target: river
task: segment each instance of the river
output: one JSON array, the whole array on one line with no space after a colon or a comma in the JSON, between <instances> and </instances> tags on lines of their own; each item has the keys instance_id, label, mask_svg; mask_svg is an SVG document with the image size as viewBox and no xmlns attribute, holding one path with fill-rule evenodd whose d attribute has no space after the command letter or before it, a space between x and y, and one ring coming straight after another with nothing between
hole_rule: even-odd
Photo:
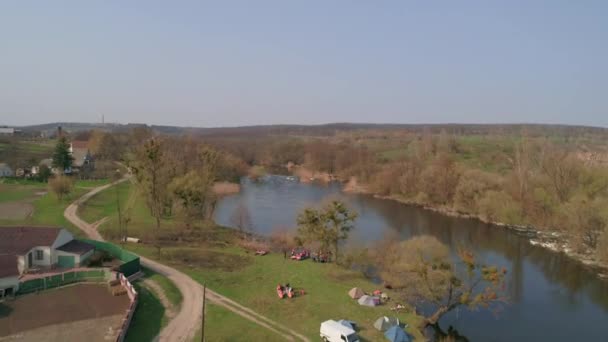
<instances>
[{"instance_id":1,"label":"river","mask_svg":"<svg viewBox=\"0 0 608 342\"><path fill-rule=\"evenodd\" d=\"M359 214L354 230L351 235L350 243L361 244L371 243L389 234L405 239L418 235L426 234L434 236L453 249L462 246L472 249L478 258L486 263L506 267L509 272L507 284L509 303L503 306L500 312L458 310L449 314L439 322L443 330L451 325L471 341L595 341L608 340L608 282L597 278L592 271L564 255L530 244L527 239L506 229L472 220L445 216L435 212L369 196L342 193L340 185L303 184L282 176L269 176L258 182L243 179L241 193L224 197L218 205L215 218L219 224L230 226L233 214L240 205L248 209L255 232L268 235L276 228L294 228L297 215L304 207L318 205L331 198L340 198Z\"/></svg>"}]
</instances>

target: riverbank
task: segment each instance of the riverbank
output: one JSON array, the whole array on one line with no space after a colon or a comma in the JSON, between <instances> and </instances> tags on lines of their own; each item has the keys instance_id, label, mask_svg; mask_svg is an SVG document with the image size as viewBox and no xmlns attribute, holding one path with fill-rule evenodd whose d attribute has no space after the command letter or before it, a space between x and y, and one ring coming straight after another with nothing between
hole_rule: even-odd
<instances>
[{"instance_id":1,"label":"riverbank","mask_svg":"<svg viewBox=\"0 0 608 342\"><path fill-rule=\"evenodd\" d=\"M216 195L220 196L224 196L239 193L240 191L240 184L236 183L226 182L216 182L213 186L213 191Z\"/></svg>"},{"instance_id":2,"label":"riverbank","mask_svg":"<svg viewBox=\"0 0 608 342\"><path fill-rule=\"evenodd\" d=\"M347 180L340 180L343 185L342 191L346 193L371 195L376 198L395 201L406 205L413 206L432 211L448 216L476 220L491 225L510 230L519 235L528 238L531 245L545 248L558 253L562 253L575 260L594 271L600 279L608 279L608 263L597 259L591 252L581 253L576 252L575 248L568 242L568 236L558 231L549 229L540 229L532 226L514 225L499 222L491 221L479 215L463 213L444 206L431 206L419 203L415 201L398 196L392 195L381 195L373 193L367 185L359 183L354 176Z\"/></svg>"}]
</instances>

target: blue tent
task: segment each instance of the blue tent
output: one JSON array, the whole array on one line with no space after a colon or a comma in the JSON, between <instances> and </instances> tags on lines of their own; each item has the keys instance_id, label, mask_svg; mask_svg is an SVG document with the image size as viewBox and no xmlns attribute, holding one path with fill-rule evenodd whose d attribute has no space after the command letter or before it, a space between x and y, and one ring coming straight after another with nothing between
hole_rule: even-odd
<instances>
[{"instance_id":1,"label":"blue tent","mask_svg":"<svg viewBox=\"0 0 608 342\"><path fill-rule=\"evenodd\" d=\"M393 326L387 330L384 335L389 341L394 342L411 342L411 338L399 327L397 326Z\"/></svg>"}]
</instances>

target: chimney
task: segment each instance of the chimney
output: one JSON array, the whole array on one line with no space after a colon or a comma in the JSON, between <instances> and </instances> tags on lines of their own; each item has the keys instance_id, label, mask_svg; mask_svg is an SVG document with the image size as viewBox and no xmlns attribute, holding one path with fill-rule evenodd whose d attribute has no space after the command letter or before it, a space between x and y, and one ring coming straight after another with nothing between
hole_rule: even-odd
<instances>
[{"instance_id":1,"label":"chimney","mask_svg":"<svg viewBox=\"0 0 608 342\"><path fill-rule=\"evenodd\" d=\"M60 126L58 126L57 131L57 138L61 138L63 135L62 127Z\"/></svg>"}]
</instances>

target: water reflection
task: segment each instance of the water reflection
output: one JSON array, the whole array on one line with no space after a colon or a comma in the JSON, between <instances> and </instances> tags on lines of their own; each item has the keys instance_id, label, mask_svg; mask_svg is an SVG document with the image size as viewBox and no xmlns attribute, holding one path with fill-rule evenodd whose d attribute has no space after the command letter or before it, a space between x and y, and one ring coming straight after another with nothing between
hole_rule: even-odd
<instances>
[{"instance_id":1,"label":"water reflection","mask_svg":"<svg viewBox=\"0 0 608 342\"><path fill-rule=\"evenodd\" d=\"M449 217L426 210L368 196L342 194L338 184L326 186L301 184L282 177L271 177L256 183L244 179L241 194L224 198L218 205L216 219L220 224L231 225L230 216L241 201L246 204L257 233L268 234L277 227L294 227L297 214L304 206L321 204L326 199L337 197L345 201L360 214L351 240L356 244L365 244L381 239L388 234L394 234L403 239L428 233L454 249L461 247L471 248L485 262L505 267L509 270L508 289L510 296L510 303L498 317L485 311L470 312L465 310L451 313L440 322L442 327L453 326L472 341L530 341L545 340L560 341L583 340L604 340L606 331L605 325L608 321L608 283L597 279L589 269L561 254L551 252L540 247L530 245L526 239L503 228L489 225L473 220Z\"/></svg>"}]
</instances>

